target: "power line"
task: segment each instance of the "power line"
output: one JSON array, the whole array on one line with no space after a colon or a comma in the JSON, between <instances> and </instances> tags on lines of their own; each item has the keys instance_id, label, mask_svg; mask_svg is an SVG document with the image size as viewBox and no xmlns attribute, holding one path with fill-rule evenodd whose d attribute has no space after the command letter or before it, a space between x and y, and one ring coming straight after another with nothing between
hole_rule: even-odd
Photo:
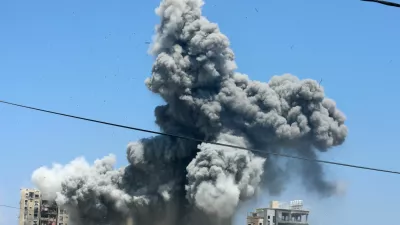
<instances>
[{"instance_id":1,"label":"power line","mask_svg":"<svg viewBox=\"0 0 400 225\"><path fill-rule=\"evenodd\" d=\"M215 142L202 140L190 137L179 135L155 131L134 127L118 124L87 118L72 115L33 107L28 106L9 102L0 100L0 103L18 107L51 114L72 118L80 120L112 126L127 129L148 133L166 136L197 142L201 142L220 146L234 148L253 152L257 152L265 154L294 159L306 161L340 166L353 168L374 171L386 173L396 174L400 175L399 171L388 170L351 164L322 160L314 159L303 157L290 155L286 154L247 148L233 145Z\"/></svg>"},{"instance_id":2,"label":"power line","mask_svg":"<svg viewBox=\"0 0 400 225\"><path fill-rule=\"evenodd\" d=\"M12 206L0 204L0 207L10 208L15 209L22 209L19 207Z\"/></svg>"},{"instance_id":3,"label":"power line","mask_svg":"<svg viewBox=\"0 0 400 225\"><path fill-rule=\"evenodd\" d=\"M379 0L362 0L360 1L372 2L381 4L394 7L399 7L400 9L400 4L398 3L391 2Z\"/></svg>"}]
</instances>

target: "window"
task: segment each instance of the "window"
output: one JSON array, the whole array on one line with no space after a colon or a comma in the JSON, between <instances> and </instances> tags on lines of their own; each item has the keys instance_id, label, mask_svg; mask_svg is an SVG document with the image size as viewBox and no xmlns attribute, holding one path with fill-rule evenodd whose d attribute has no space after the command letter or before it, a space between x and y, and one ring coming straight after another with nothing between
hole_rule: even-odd
<instances>
[{"instance_id":1,"label":"window","mask_svg":"<svg viewBox=\"0 0 400 225\"><path fill-rule=\"evenodd\" d=\"M59 220L62 221L63 221L63 216L59 216Z\"/></svg>"},{"instance_id":2,"label":"window","mask_svg":"<svg viewBox=\"0 0 400 225\"><path fill-rule=\"evenodd\" d=\"M262 225L262 223L259 223L259 225Z\"/></svg>"},{"instance_id":3,"label":"window","mask_svg":"<svg viewBox=\"0 0 400 225\"><path fill-rule=\"evenodd\" d=\"M268 214L268 219L270 219L270 216Z\"/></svg>"},{"instance_id":4,"label":"window","mask_svg":"<svg viewBox=\"0 0 400 225\"><path fill-rule=\"evenodd\" d=\"M63 223L59 223L59 225L63 225Z\"/></svg>"}]
</instances>

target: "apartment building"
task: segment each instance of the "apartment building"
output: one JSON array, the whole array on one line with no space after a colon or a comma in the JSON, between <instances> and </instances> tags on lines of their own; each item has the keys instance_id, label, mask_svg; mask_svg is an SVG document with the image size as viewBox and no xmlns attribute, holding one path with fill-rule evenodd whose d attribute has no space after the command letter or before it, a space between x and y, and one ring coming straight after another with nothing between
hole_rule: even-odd
<instances>
[{"instance_id":1,"label":"apartment building","mask_svg":"<svg viewBox=\"0 0 400 225\"><path fill-rule=\"evenodd\" d=\"M67 210L60 207L58 210L58 225L68 225L69 221L69 216Z\"/></svg>"},{"instance_id":2,"label":"apartment building","mask_svg":"<svg viewBox=\"0 0 400 225\"><path fill-rule=\"evenodd\" d=\"M273 201L271 202L270 207L266 208L259 208L254 212L250 212L247 217L247 225L308 225L308 218L310 211L305 209L303 206L303 200L295 200L288 203Z\"/></svg>"},{"instance_id":3,"label":"apartment building","mask_svg":"<svg viewBox=\"0 0 400 225\"><path fill-rule=\"evenodd\" d=\"M66 210L58 207L54 201L50 201L46 199L46 197L41 194L39 190L33 189L21 189L20 211L19 220L19 225L68 225L68 214Z\"/></svg>"},{"instance_id":4,"label":"apartment building","mask_svg":"<svg viewBox=\"0 0 400 225\"><path fill-rule=\"evenodd\" d=\"M19 220L19 225L39 225L40 211L41 198L40 191L32 189L21 189L20 211Z\"/></svg>"}]
</instances>

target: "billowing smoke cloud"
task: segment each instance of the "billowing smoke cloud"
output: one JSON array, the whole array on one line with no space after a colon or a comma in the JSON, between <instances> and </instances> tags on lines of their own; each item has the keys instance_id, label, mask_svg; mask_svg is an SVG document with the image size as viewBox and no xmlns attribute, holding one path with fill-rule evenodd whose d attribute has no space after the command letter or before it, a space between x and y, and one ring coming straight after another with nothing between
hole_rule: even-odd
<instances>
[{"instance_id":1,"label":"billowing smoke cloud","mask_svg":"<svg viewBox=\"0 0 400 225\"><path fill-rule=\"evenodd\" d=\"M277 152L283 152L317 159L318 153L343 143L347 135L344 115L337 109L334 101L325 98L323 88L313 80L300 80L292 75L275 76L267 83L250 80L247 75L238 73L228 38L220 32L219 28L201 15L202 0L163 0L156 12L161 18L161 24L157 26L151 52L155 57L152 74L145 82L150 91L159 95L165 100L165 104L155 108L156 122L162 131L182 135L188 135L204 141L213 141ZM288 176L295 171L303 180L306 188L328 197L336 192L336 185L325 180L322 166L314 163L283 161L275 157L266 158L264 154L161 136L157 136L129 144L127 150L128 167L114 169L115 158L110 155L89 165L82 157L65 166L55 165L51 168L42 167L33 173L33 180L40 190L52 196L58 203L70 209L71 217L76 225L108 224L113 225L123 224L126 218L133 218L134 224L158 225L208 224L213 225L231 224L231 218L240 203L252 197L261 188L278 195L284 188Z\"/></svg>"}]
</instances>

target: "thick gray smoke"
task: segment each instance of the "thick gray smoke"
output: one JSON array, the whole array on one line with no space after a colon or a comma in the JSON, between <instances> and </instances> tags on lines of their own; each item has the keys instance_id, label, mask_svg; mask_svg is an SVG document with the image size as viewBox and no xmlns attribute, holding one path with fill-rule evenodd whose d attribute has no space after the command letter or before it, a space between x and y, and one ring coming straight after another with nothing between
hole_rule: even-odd
<instances>
[{"instance_id":1,"label":"thick gray smoke","mask_svg":"<svg viewBox=\"0 0 400 225\"><path fill-rule=\"evenodd\" d=\"M323 89L313 80L301 80L291 75L275 76L267 83L250 80L246 75L238 73L228 38L220 32L219 28L201 15L202 0L163 0L156 11L162 22L157 26L151 53L156 57L151 75L145 82L149 90L165 99L165 104L155 108L156 122L162 131L183 135L188 135L204 141L213 141L277 152L283 152L317 159L318 153L343 143L347 135L344 115L337 109L334 101L326 98ZM127 151L128 166L118 170L114 168L115 157L108 156L89 165L82 157L65 166L55 165L51 168L41 167L33 173L33 181L40 190L51 195L58 203L70 209L75 225L123 224L126 218L133 218L134 224L159 225L207 224L212 225L231 224L231 218L240 203L252 197L261 188L275 195L284 189L287 176L294 172L302 178L306 188L325 196L336 193L336 185L325 180L323 170L320 164L288 161L283 163L276 157L265 159L266 155L202 143L198 143L162 136L157 136L129 144Z\"/></svg>"}]
</instances>

